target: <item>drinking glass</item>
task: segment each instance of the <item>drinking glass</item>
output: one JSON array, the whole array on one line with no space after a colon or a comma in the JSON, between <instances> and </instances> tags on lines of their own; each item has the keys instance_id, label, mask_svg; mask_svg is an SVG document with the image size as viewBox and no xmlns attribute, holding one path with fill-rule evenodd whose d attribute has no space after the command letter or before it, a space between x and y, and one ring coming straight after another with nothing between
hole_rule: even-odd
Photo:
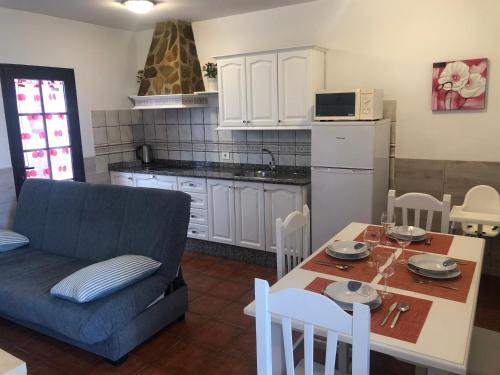
<instances>
[{"instance_id":1,"label":"drinking glass","mask_svg":"<svg viewBox=\"0 0 500 375\"><path fill-rule=\"evenodd\" d=\"M382 239L382 244L388 246L392 246L392 244L387 235L390 231L392 231L396 224L396 214L397 213L393 212L392 217L387 212L383 212L381 216L381 224L383 228Z\"/></svg>"},{"instance_id":2,"label":"drinking glass","mask_svg":"<svg viewBox=\"0 0 500 375\"><path fill-rule=\"evenodd\" d=\"M411 226L404 225L402 226L395 227L394 234L395 232L396 239L398 243L402 250L401 254L402 255L398 258L397 263L402 264L407 264L407 260L403 256L405 248L412 243L413 227Z\"/></svg>"},{"instance_id":3,"label":"drinking glass","mask_svg":"<svg viewBox=\"0 0 500 375\"><path fill-rule=\"evenodd\" d=\"M395 257L393 251L385 251L383 252L379 252L376 256L376 264L377 272L383 277L384 281L384 290L380 294L383 299L389 299L393 298L393 294L387 291L387 278L393 276L395 272Z\"/></svg>"},{"instance_id":4,"label":"drinking glass","mask_svg":"<svg viewBox=\"0 0 500 375\"><path fill-rule=\"evenodd\" d=\"M367 228L364 233L363 238L368 247L369 253L368 266L370 267L374 267L375 265L372 255L373 252L375 248L380 242L381 237L380 235L380 231L376 228Z\"/></svg>"}]
</instances>

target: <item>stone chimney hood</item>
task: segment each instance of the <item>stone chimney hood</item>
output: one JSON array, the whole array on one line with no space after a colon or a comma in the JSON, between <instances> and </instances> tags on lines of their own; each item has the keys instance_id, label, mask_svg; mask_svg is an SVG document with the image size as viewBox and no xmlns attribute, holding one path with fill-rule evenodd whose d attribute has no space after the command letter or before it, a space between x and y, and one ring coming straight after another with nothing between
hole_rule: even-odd
<instances>
[{"instance_id":1,"label":"stone chimney hood","mask_svg":"<svg viewBox=\"0 0 500 375\"><path fill-rule=\"evenodd\" d=\"M156 24L150 48L147 57L144 69L144 74L139 87L138 95L129 97L134 104L134 109L204 107L208 106L208 99L204 92L204 85L192 29L191 23L179 20L174 20Z\"/></svg>"}]
</instances>

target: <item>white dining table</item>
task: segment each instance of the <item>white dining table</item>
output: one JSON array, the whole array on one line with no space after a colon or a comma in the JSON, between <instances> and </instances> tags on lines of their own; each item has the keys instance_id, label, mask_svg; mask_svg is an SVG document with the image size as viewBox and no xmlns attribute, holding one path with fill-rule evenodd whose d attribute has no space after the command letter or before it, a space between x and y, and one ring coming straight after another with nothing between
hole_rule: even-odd
<instances>
[{"instance_id":1,"label":"white dining table","mask_svg":"<svg viewBox=\"0 0 500 375\"><path fill-rule=\"evenodd\" d=\"M445 374L466 374L469 350L474 322L484 248L484 240L480 238L461 236L455 236L447 256L476 262L476 265L466 302L458 302L447 299L397 288L389 287L388 290L400 294L429 300L433 302L429 312L416 343L407 342L371 332L370 340L371 350L389 355L417 366L416 374L440 375ZM352 240L366 228L368 224L358 223L351 223L316 251L302 263L274 284L271 288L271 292L289 288L306 288L315 278L320 277L334 281L348 280L350 275L347 271L344 278L307 270L300 267L333 240ZM278 323L272 323L273 343L273 374L285 373L283 348L281 338L281 329ZM255 317L255 301L244 307L244 314ZM370 283L375 289L382 289L381 276L377 275ZM347 343L351 343L351 337L339 335L339 340ZM401 249L397 249L396 256L401 255ZM300 330L300 324L293 327ZM321 329L318 334L322 334Z\"/></svg>"}]
</instances>

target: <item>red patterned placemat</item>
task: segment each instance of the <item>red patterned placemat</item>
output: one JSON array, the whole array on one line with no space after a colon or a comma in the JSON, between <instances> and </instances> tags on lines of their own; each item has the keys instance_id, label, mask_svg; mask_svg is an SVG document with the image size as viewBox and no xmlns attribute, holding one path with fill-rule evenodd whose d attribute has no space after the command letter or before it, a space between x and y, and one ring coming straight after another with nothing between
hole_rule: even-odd
<instances>
[{"instance_id":1,"label":"red patterned placemat","mask_svg":"<svg viewBox=\"0 0 500 375\"><path fill-rule=\"evenodd\" d=\"M342 277L365 282L371 282L377 274L376 267L369 267L367 258L360 260L345 260L333 258L326 254L326 249L324 249L302 266L301 268L311 271ZM334 266L318 264L314 262L317 261L339 264L346 264L352 266L347 270L340 270ZM372 255L374 257L379 251L389 249L384 247L377 247Z\"/></svg>"},{"instance_id":2,"label":"red patterned placemat","mask_svg":"<svg viewBox=\"0 0 500 375\"><path fill-rule=\"evenodd\" d=\"M413 242L406 248L413 250L438 254L447 255L449 251L454 238L454 236L446 234L431 232L427 235L432 237L431 244L427 246L425 241ZM363 241L363 237L364 231L362 231L353 241ZM389 239L393 247L399 247L397 241ZM382 226L377 226L371 225L366 228L377 229L382 230Z\"/></svg>"},{"instance_id":3,"label":"red patterned placemat","mask_svg":"<svg viewBox=\"0 0 500 375\"><path fill-rule=\"evenodd\" d=\"M384 300L380 308L371 311L371 332L404 341L416 343L423 326L426 320L432 305L432 301L393 293L394 297L388 300ZM410 311L401 314L397 324L393 329L389 327L396 312L393 312L386 324L382 327L380 324L387 313L390 305L395 302L407 302L410 306ZM317 277L304 289L319 293L328 285L335 281Z\"/></svg>"},{"instance_id":4,"label":"red patterned placemat","mask_svg":"<svg viewBox=\"0 0 500 375\"><path fill-rule=\"evenodd\" d=\"M437 279L433 279L417 275L408 270L406 265L396 263L396 273L392 277L388 278L388 286L420 293L465 303L466 302L477 262L461 260L460 258L458 267L461 269L461 275L456 278L447 280ZM405 250L398 259L402 257L406 259L419 253ZM452 290L443 288L436 285L444 285L458 288L459 290ZM420 284L414 281L420 279L426 281L431 281L431 284ZM382 284L383 280L379 282Z\"/></svg>"}]
</instances>

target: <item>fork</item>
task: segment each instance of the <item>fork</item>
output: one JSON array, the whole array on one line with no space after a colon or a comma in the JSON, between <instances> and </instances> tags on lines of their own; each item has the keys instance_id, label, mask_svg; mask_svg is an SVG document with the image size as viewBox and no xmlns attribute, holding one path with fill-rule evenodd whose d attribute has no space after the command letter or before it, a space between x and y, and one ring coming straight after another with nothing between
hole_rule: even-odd
<instances>
[{"instance_id":1,"label":"fork","mask_svg":"<svg viewBox=\"0 0 500 375\"><path fill-rule=\"evenodd\" d=\"M415 283L423 284L427 284L432 285L443 288L452 290L459 291L460 289L455 287L439 284L429 280L415 279L414 280Z\"/></svg>"}]
</instances>

